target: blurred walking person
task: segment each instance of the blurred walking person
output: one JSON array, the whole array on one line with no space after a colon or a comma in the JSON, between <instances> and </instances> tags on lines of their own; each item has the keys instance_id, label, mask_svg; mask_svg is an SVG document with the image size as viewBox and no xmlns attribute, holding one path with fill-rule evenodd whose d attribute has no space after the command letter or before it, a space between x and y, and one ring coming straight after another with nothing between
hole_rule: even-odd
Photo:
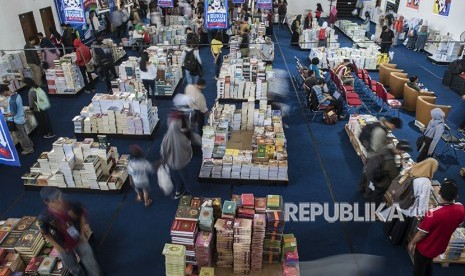
<instances>
[{"instance_id":1,"label":"blurred walking person","mask_svg":"<svg viewBox=\"0 0 465 276\"><path fill-rule=\"evenodd\" d=\"M51 138L55 137L48 111L51 107L51 105L47 95L45 91L35 83L33 79L29 78L25 78L23 81L26 85L29 90L28 94L29 106L38 122L38 126L40 134L45 138Z\"/></svg>"}]
</instances>

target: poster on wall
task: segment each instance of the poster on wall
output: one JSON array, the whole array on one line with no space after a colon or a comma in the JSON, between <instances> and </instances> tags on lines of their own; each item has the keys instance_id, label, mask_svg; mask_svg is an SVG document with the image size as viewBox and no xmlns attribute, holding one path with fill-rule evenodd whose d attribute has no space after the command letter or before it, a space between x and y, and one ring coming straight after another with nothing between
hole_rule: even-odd
<instances>
[{"instance_id":1,"label":"poster on wall","mask_svg":"<svg viewBox=\"0 0 465 276\"><path fill-rule=\"evenodd\" d=\"M168 7L170 8L174 6L173 0L158 0L158 6L164 8L168 8Z\"/></svg>"},{"instance_id":2,"label":"poster on wall","mask_svg":"<svg viewBox=\"0 0 465 276\"><path fill-rule=\"evenodd\" d=\"M232 0L233 4L238 5L245 3L245 0L233 0L233 2Z\"/></svg>"},{"instance_id":3,"label":"poster on wall","mask_svg":"<svg viewBox=\"0 0 465 276\"><path fill-rule=\"evenodd\" d=\"M61 0L62 2L62 10L64 18L64 22L68 24L84 24L85 22L84 8L83 4L83 0Z\"/></svg>"},{"instance_id":4,"label":"poster on wall","mask_svg":"<svg viewBox=\"0 0 465 276\"><path fill-rule=\"evenodd\" d=\"M257 8L260 9L272 10L272 0L257 0Z\"/></svg>"},{"instance_id":5,"label":"poster on wall","mask_svg":"<svg viewBox=\"0 0 465 276\"><path fill-rule=\"evenodd\" d=\"M205 0L205 27L208 29L226 29L228 24L228 17L227 13L228 5L228 0Z\"/></svg>"},{"instance_id":6,"label":"poster on wall","mask_svg":"<svg viewBox=\"0 0 465 276\"><path fill-rule=\"evenodd\" d=\"M20 166L18 155L14 144L11 137L10 130L9 132L3 113L0 116L0 164L11 166Z\"/></svg>"},{"instance_id":7,"label":"poster on wall","mask_svg":"<svg viewBox=\"0 0 465 276\"><path fill-rule=\"evenodd\" d=\"M452 0L434 0L433 7L433 14L443 16L448 16L449 14Z\"/></svg>"},{"instance_id":8,"label":"poster on wall","mask_svg":"<svg viewBox=\"0 0 465 276\"><path fill-rule=\"evenodd\" d=\"M418 11L419 9L420 0L407 0L406 6L411 9Z\"/></svg>"}]
</instances>

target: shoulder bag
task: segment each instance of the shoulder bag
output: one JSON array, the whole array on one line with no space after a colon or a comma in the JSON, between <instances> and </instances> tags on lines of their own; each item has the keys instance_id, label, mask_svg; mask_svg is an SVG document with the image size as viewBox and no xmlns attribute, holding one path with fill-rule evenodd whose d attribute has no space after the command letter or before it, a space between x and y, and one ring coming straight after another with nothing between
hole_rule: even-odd
<instances>
[{"instance_id":1,"label":"shoulder bag","mask_svg":"<svg viewBox=\"0 0 465 276\"><path fill-rule=\"evenodd\" d=\"M82 59L83 59L86 69L87 72L90 73L94 71L95 70L94 66L94 62L93 61L91 56L91 58L87 63L85 59L85 58L81 49L79 47L78 49L79 51Z\"/></svg>"}]
</instances>

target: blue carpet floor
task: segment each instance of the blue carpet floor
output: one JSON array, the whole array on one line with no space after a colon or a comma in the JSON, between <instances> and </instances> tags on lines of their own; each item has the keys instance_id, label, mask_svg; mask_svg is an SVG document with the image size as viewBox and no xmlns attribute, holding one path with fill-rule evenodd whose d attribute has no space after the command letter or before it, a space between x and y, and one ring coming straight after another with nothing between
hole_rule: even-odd
<instances>
[{"instance_id":1,"label":"blue carpet floor","mask_svg":"<svg viewBox=\"0 0 465 276\"><path fill-rule=\"evenodd\" d=\"M329 127L317 119L311 123L302 111L297 92L291 89L288 99L292 111L286 122L291 127L285 130L288 142L289 164L289 186L235 186L220 184L201 184L196 181L201 162L200 157L194 156L189 167L192 181L189 188L194 195L230 198L231 194L247 192L260 196L271 194L282 194L286 202L329 202L364 202L357 190L362 164L352 147L344 130L345 120ZM82 202L87 206L92 229L95 234L94 246L100 263L107 275L164 275L164 259L161 253L164 243L170 241L169 230L176 210L177 202L163 196L155 187L152 193L155 202L151 208L145 208L136 202L134 191L118 195L69 194L68 197ZM313 222L286 222L285 233L295 233L298 240L301 261L308 261L339 254L352 253L362 253L385 257L386 265L377 275L411 275L411 263L405 249L390 245L382 230L382 223L345 222L327 223L322 217ZM37 192L25 192L20 179L37 158L41 152L50 150L52 141L35 136L33 140L37 149L33 155L21 158L22 168L0 167L1 190L0 197L0 219L38 214L44 208ZM441 85L440 77L445 69L429 63L424 54L409 51L402 46L395 48L395 62L409 74L417 74L427 87L438 94L438 103L454 105L447 124L456 127L464 116L459 96ZM71 120L83 106L89 104L92 94L83 94L73 99L52 98L52 121L57 135L73 137L73 126ZM290 31L275 29L276 53L274 67L289 71L290 76L295 74L294 56L307 63L308 53L289 46L290 42ZM152 141L111 140L112 144L118 146L120 153L126 153L130 144L136 143L146 150L149 160L158 160L161 140L166 130L166 115L171 107L171 101L158 101L161 127ZM201 55L206 72L207 88L205 93L210 108L216 97L213 62L209 48L201 48ZM457 163L449 158L440 161L441 167L435 178L451 177L458 179L459 164L463 164L465 155L459 151ZM413 114L401 113L401 117L406 124L404 128L395 134L400 138L415 141L419 133L412 123L414 119ZM434 275L464 275L465 267L453 265L446 270L435 264ZM340 42L345 46L351 43L339 33ZM465 184L459 179L461 191L465 194ZM99 82L97 90L102 92L104 85ZM377 74L373 73L373 77L377 80ZM27 99L24 91L23 100ZM156 186L155 177L152 183Z\"/></svg>"}]
</instances>

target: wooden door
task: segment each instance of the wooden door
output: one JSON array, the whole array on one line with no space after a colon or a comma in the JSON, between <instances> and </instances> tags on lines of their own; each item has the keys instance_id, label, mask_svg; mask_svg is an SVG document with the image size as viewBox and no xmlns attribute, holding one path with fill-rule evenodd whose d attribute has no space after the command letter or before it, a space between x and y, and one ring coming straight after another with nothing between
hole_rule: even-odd
<instances>
[{"instance_id":1,"label":"wooden door","mask_svg":"<svg viewBox=\"0 0 465 276\"><path fill-rule=\"evenodd\" d=\"M33 37L37 39L37 29L34 17L32 10L31 12L20 14L19 17L20 23L22 28L25 41L26 42L28 41L30 37Z\"/></svg>"},{"instance_id":2,"label":"wooden door","mask_svg":"<svg viewBox=\"0 0 465 276\"><path fill-rule=\"evenodd\" d=\"M42 23L44 28L45 34L46 37L50 37L51 33L50 32L50 27L55 28L56 28L55 23L54 17L53 14L52 9L49 5L49 7L43 8L39 10L40 12Z\"/></svg>"}]
</instances>

